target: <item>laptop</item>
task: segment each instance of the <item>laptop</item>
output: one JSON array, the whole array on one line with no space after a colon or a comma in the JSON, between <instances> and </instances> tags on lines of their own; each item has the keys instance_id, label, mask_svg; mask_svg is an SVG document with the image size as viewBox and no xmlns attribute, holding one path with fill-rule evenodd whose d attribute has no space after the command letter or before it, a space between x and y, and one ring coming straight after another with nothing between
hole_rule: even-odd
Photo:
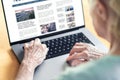
<instances>
[{"instance_id":1,"label":"laptop","mask_svg":"<svg viewBox=\"0 0 120 80\"><path fill-rule=\"evenodd\" d=\"M24 43L30 43L28 42L36 38L40 38L42 42L42 43L46 44L49 48L49 50L45 60L41 65L36 68L34 76L34 80L41 80L39 79L48 80L52 80L56 78L58 76L67 68L66 59L68 56L69 51L72 49L73 45L77 42L82 42L89 43L95 46L101 50L106 51L107 51L107 48L94 36L85 28L84 17L82 2L82 0L8 0L2 0L2 3L4 10L5 19L8 33L9 39L10 44L19 62L21 62L23 58L24 50L23 45L24 47Z\"/></svg>"}]
</instances>

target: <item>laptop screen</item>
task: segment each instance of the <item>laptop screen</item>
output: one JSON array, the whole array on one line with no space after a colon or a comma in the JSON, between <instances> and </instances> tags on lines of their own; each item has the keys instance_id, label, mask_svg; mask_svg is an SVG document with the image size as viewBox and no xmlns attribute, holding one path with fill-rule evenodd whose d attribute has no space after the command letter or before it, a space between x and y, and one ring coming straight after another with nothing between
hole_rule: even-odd
<instances>
[{"instance_id":1,"label":"laptop screen","mask_svg":"<svg viewBox=\"0 0 120 80\"><path fill-rule=\"evenodd\" d=\"M8 0L2 0L4 8L5 15L6 19L7 27L9 35L10 43L15 42L27 39L38 36L41 36L57 32L69 29L72 29L76 27L83 26L84 24L83 14L82 5L82 0Z\"/></svg>"}]
</instances>

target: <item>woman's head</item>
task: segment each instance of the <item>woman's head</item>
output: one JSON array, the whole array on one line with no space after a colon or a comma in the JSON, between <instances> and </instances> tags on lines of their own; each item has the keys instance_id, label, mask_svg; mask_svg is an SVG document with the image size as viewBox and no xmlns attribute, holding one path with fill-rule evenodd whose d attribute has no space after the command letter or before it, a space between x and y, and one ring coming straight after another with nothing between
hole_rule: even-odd
<instances>
[{"instance_id":1,"label":"woman's head","mask_svg":"<svg viewBox=\"0 0 120 80\"><path fill-rule=\"evenodd\" d=\"M91 12L91 17L92 15L93 22L95 29L99 36L100 36L108 40L109 41L111 41L112 37L113 38L117 40L120 40L120 0L89 0Z\"/></svg>"}]
</instances>

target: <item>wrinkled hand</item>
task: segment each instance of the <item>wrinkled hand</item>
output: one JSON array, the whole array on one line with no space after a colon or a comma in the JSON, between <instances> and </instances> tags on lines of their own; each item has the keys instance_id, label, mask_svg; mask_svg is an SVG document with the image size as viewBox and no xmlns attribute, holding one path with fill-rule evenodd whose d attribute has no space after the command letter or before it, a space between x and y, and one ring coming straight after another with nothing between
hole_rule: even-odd
<instances>
[{"instance_id":1,"label":"wrinkled hand","mask_svg":"<svg viewBox=\"0 0 120 80\"><path fill-rule=\"evenodd\" d=\"M25 43L24 48L24 57L22 62L28 65L30 69L34 69L43 62L43 61L46 57L46 55L48 51L48 49L46 45L45 44L41 44L40 40L38 39L36 39L32 41L28 44L29 43Z\"/></svg>"},{"instance_id":2,"label":"wrinkled hand","mask_svg":"<svg viewBox=\"0 0 120 80\"><path fill-rule=\"evenodd\" d=\"M102 57L105 53L100 51L94 46L90 45L92 44L82 43L76 43L73 47L71 51L70 52L69 56L66 61L67 61L67 63L71 66L76 66L87 62L92 60L96 60Z\"/></svg>"}]
</instances>

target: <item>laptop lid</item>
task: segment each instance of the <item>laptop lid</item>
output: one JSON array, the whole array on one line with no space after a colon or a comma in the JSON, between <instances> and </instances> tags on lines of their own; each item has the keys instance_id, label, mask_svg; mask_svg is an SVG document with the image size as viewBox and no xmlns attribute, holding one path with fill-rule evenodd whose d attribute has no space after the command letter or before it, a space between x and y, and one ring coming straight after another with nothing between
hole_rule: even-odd
<instances>
[{"instance_id":1,"label":"laptop lid","mask_svg":"<svg viewBox=\"0 0 120 80\"><path fill-rule=\"evenodd\" d=\"M78 29L79 28L84 27L84 21L82 5L82 0L8 0L2 0L3 8L4 8L4 12L6 23L8 33L9 37L10 44L13 44L18 42L27 40L32 38L39 37L44 37L48 35L52 35L57 33L69 31L74 29Z\"/></svg>"}]
</instances>

